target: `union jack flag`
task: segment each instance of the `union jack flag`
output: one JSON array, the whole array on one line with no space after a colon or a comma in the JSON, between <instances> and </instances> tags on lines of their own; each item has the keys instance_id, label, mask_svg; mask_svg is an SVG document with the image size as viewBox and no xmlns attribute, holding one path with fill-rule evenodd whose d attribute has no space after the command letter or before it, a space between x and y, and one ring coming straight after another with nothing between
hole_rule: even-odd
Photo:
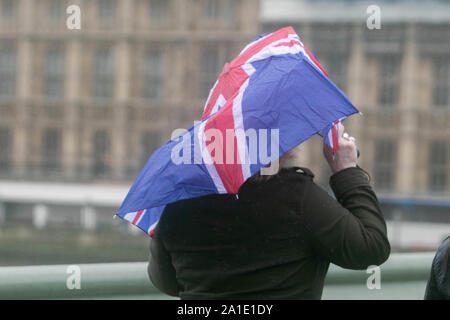
<instances>
[{"instance_id":1,"label":"union jack flag","mask_svg":"<svg viewBox=\"0 0 450 320\"><path fill-rule=\"evenodd\" d=\"M166 205L176 201L210 194L237 193L241 185L251 176L290 150L317 133L322 133L325 142L336 151L337 145L337 124L351 114L358 112L342 91L330 81L325 71L311 52L303 44L293 28L287 27L273 33L262 35L246 46L236 58L224 66L206 101L201 121L190 128L155 151L135 181L117 214L151 235ZM276 150L272 149L274 137L258 136L252 143L246 135L238 134L249 130L278 132ZM183 145L181 153L184 161L175 163L173 159L174 151L179 149ZM210 137L210 131L227 138L227 143ZM252 151L255 144L261 149L266 149L266 155L258 151L254 157ZM219 154L230 156L231 161L217 161ZM271 150L270 156L267 155L267 149Z\"/></svg>"}]
</instances>

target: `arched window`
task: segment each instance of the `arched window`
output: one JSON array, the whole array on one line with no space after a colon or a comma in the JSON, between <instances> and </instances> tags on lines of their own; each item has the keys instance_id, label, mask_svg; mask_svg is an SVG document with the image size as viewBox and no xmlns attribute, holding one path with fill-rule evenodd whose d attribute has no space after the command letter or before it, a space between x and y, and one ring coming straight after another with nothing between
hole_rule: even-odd
<instances>
[{"instance_id":1,"label":"arched window","mask_svg":"<svg viewBox=\"0 0 450 320\"><path fill-rule=\"evenodd\" d=\"M43 171L47 173L55 173L60 170L61 158L61 133L59 129L50 128L45 130L42 136L42 153L41 163Z\"/></svg>"},{"instance_id":2,"label":"arched window","mask_svg":"<svg viewBox=\"0 0 450 320\"><path fill-rule=\"evenodd\" d=\"M395 175L396 170L395 170L397 158L396 145L394 141L387 139L383 139L376 142L375 157L374 162L375 166L374 170L375 186L377 189L384 190L390 190L394 189Z\"/></svg>"},{"instance_id":3,"label":"arched window","mask_svg":"<svg viewBox=\"0 0 450 320\"><path fill-rule=\"evenodd\" d=\"M141 143L141 167L143 167L146 163L152 154L155 149L157 149L160 145L160 136L158 132L154 131L147 131L142 134Z\"/></svg>"},{"instance_id":4,"label":"arched window","mask_svg":"<svg viewBox=\"0 0 450 320\"><path fill-rule=\"evenodd\" d=\"M449 149L447 141L433 141L429 146L429 187L431 191L438 192L442 192L446 191L448 187L449 167Z\"/></svg>"},{"instance_id":5,"label":"arched window","mask_svg":"<svg viewBox=\"0 0 450 320\"><path fill-rule=\"evenodd\" d=\"M45 57L43 78L44 82L44 95L48 98L53 99L62 98L64 95L64 84L65 68L64 53L62 49L58 48L51 48L47 53Z\"/></svg>"},{"instance_id":6,"label":"arched window","mask_svg":"<svg viewBox=\"0 0 450 320\"><path fill-rule=\"evenodd\" d=\"M93 137L93 164L92 169L93 177L98 178L102 178L106 177L109 173L110 169L109 158L110 146L110 142L108 134L106 131L100 130L95 133Z\"/></svg>"},{"instance_id":7,"label":"arched window","mask_svg":"<svg viewBox=\"0 0 450 320\"><path fill-rule=\"evenodd\" d=\"M143 83L142 92L143 96L147 99L151 99L156 100L161 99L163 95L164 73L164 61L163 56L161 50L156 49L152 49L147 51L144 59L143 73L144 72L143 79Z\"/></svg>"},{"instance_id":8,"label":"arched window","mask_svg":"<svg viewBox=\"0 0 450 320\"><path fill-rule=\"evenodd\" d=\"M7 46L5 47L0 47L0 97L11 97L15 95L16 87L16 51L12 48Z\"/></svg>"},{"instance_id":9,"label":"arched window","mask_svg":"<svg viewBox=\"0 0 450 320\"><path fill-rule=\"evenodd\" d=\"M11 148L11 140L12 140L11 136L10 129L5 127L1 127L3 128L0 128L0 172L5 173L10 170Z\"/></svg>"},{"instance_id":10,"label":"arched window","mask_svg":"<svg viewBox=\"0 0 450 320\"><path fill-rule=\"evenodd\" d=\"M99 98L112 98L114 89L114 63L112 54L110 49L104 48L97 51L94 58L94 62L93 93L94 97Z\"/></svg>"}]
</instances>

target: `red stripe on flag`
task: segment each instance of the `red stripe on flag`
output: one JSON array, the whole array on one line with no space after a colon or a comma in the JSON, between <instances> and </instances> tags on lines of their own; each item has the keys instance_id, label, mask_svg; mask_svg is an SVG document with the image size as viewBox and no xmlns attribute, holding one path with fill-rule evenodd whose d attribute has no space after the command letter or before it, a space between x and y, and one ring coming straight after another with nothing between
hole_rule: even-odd
<instances>
[{"instance_id":1,"label":"red stripe on flag","mask_svg":"<svg viewBox=\"0 0 450 320\"><path fill-rule=\"evenodd\" d=\"M286 27L275 32L271 34L266 37L261 39L254 44L248 48L240 55L236 59L231 62L231 67L237 66L241 66L243 64L248 60L254 55L260 51L265 47L276 41L286 38L291 34L296 35L295 30L291 27Z\"/></svg>"},{"instance_id":2,"label":"red stripe on flag","mask_svg":"<svg viewBox=\"0 0 450 320\"><path fill-rule=\"evenodd\" d=\"M313 62L327 77L329 76L325 70L320 64L313 54L308 50L306 46L303 46L303 47L308 55L309 57Z\"/></svg>"},{"instance_id":3,"label":"red stripe on flag","mask_svg":"<svg viewBox=\"0 0 450 320\"><path fill-rule=\"evenodd\" d=\"M242 85L249 77L247 73L241 68L237 68L232 71L227 73L224 73L219 76L218 82L208 101L205 109L203 113L202 118L203 119L207 117L211 114L212 110L221 94L223 95L226 101L233 95L237 92Z\"/></svg>"},{"instance_id":4,"label":"red stripe on flag","mask_svg":"<svg viewBox=\"0 0 450 320\"><path fill-rule=\"evenodd\" d=\"M232 138L226 135L227 129L234 131L233 102L234 98L231 98L222 109L219 122L214 115L207 122L205 126L205 131L206 147L210 155L216 170L228 194L229 193L237 193L238 189L244 182L242 167L238 148L236 135L233 134ZM214 133L210 129L214 129L219 131L223 141L215 141L210 133ZM233 151L234 156L231 163L227 163L226 155L230 156L231 151ZM227 145L232 146L232 150L227 150ZM227 141L227 139L232 139L231 141Z\"/></svg>"},{"instance_id":5,"label":"red stripe on flag","mask_svg":"<svg viewBox=\"0 0 450 320\"><path fill-rule=\"evenodd\" d=\"M136 215L132 222L133 225L137 225L136 224L139 220L139 219L144 211L145 210L139 210Z\"/></svg>"},{"instance_id":6,"label":"red stripe on flag","mask_svg":"<svg viewBox=\"0 0 450 320\"><path fill-rule=\"evenodd\" d=\"M284 42L280 43L275 46L276 47L284 46L291 47L295 45L300 45L301 47L301 43L297 40L290 40L292 41Z\"/></svg>"},{"instance_id":7,"label":"red stripe on flag","mask_svg":"<svg viewBox=\"0 0 450 320\"><path fill-rule=\"evenodd\" d=\"M336 125L333 125L331 129L332 131L333 147L333 152L335 152L337 151L339 146L338 141L338 136L337 132Z\"/></svg>"},{"instance_id":8,"label":"red stripe on flag","mask_svg":"<svg viewBox=\"0 0 450 320\"><path fill-rule=\"evenodd\" d=\"M221 93L224 97L227 101L241 86L248 78L247 73L240 67L256 54L267 46L276 41L288 38L289 35L297 35L292 27L286 27L275 32L257 41L232 61L225 64L224 68L219 76L217 85L211 94L209 99L207 102L202 118L203 119L209 116L217 100ZM286 43L290 44L294 40ZM297 40L297 44L301 44ZM295 44L293 42L290 46Z\"/></svg>"}]
</instances>

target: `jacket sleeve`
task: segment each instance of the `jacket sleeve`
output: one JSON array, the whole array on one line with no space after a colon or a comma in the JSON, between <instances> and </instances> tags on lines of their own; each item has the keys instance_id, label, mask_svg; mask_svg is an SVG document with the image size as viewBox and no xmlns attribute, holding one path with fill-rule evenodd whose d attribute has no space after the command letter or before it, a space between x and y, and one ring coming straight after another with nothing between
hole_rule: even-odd
<instances>
[{"instance_id":1,"label":"jacket sleeve","mask_svg":"<svg viewBox=\"0 0 450 320\"><path fill-rule=\"evenodd\" d=\"M386 226L377 198L369 183L370 178L367 173L358 167L344 169L334 174L330 179L330 184L336 196L336 200L311 181L303 194L301 215L314 252L318 255L341 267L349 269L365 269L369 266L382 264L390 255L390 246L387 236Z\"/></svg>"},{"instance_id":2,"label":"jacket sleeve","mask_svg":"<svg viewBox=\"0 0 450 320\"><path fill-rule=\"evenodd\" d=\"M171 296L179 296L179 289L178 284L176 278L176 273L174 268L172 264L170 255L165 248L161 240L158 235L158 231L156 228L154 235L150 242L150 253L148 269L148 274L150 279L156 288L167 294Z\"/></svg>"},{"instance_id":3,"label":"jacket sleeve","mask_svg":"<svg viewBox=\"0 0 450 320\"><path fill-rule=\"evenodd\" d=\"M433 260L431 270L430 277L427 284L425 296L425 300L450 300L450 235L442 243L438 249L436 254Z\"/></svg>"},{"instance_id":4,"label":"jacket sleeve","mask_svg":"<svg viewBox=\"0 0 450 320\"><path fill-rule=\"evenodd\" d=\"M433 266L431 270L429 279L427 283L424 300L445 300L444 296L440 292L438 284L436 280L435 274L434 261L433 262Z\"/></svg>"}]
</instances>

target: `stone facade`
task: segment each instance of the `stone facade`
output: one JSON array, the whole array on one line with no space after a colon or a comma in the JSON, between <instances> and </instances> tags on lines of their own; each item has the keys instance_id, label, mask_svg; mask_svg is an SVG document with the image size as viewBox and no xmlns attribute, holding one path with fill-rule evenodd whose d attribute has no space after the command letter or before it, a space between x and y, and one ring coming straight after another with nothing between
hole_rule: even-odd
<instances>
[{"instance_id":1,"label":"stone facade","mask_svg":"<svg viewBox=\"0 0 450 320\"><path fill-rule=\"evenodd\" d=\"M77 181L131 181L141 169L151 152L169 138L175 128L187 128L200 117L205 99L223 64L237 54L247 42L262 32L269 32L291 24L308 47L314 52L335 82L364 114L354 116L346 122L349 132L356 137L361 154L360 163L372 176L377 189L386 194L444 194L450 190L450 23L431 21L432 14L423 13L424 19L391 19L379 30L367 30L364 20L318 18L296 19L291 11L286 19L282 16L268 17L258 9L262 2L255 0L0 0L0 175L1 179ZM323 159L320 138L316 137L300 148L299 163L313 169L320 183L325 185L330 172ZM66 6L77 3L81 9L81 30L67 30L66 25Z\"/></svg>"}]
</instances>

